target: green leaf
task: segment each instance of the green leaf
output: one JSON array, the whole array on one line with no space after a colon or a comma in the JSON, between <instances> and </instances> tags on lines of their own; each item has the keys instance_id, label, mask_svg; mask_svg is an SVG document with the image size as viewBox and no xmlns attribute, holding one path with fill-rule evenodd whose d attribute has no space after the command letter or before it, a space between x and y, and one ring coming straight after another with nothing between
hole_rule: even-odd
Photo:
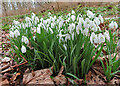
<instances>
[{"instance_id":1,"label":"green leaf","mask_svg":"<svg viewBox=\"0 0 120 86\"><path fill-rule=\"evenodd\" d=\"M72 76L74 78L78 80L80 80L78 77L70 73L66 73L66 75Z\"/></svg>"}]
</instances>

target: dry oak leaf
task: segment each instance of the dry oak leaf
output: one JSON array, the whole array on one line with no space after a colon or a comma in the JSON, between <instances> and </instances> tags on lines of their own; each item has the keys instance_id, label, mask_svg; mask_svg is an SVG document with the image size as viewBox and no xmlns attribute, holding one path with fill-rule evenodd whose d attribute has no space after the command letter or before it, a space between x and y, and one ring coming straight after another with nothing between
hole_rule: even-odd
<instances>
[{"instance_id":1,"label":"dry oak leaf","mask_svg":"<svg viewBox=\"0 0 120 86\"><path fill-rule=\"evenodd\" d=\"M33 74L33 72L32 73L27 73L23 75L23 84L25 84L25 85L29 85L29 84L54 84L52 80L50 77L52 74L49 69L42 69L42 70L37 70L37 71L34 71L34 74ZM53 70L53 67L51 67L51 70ZM33 76L34 75L34 76Z\"/></svg>"},{"instance_id":2,"label":"dry oak leaf","mask_svg":"<svg viewBox=\"0 0 120 86\"><path fill-rule=\"evenodd\" d=\"M8 85L9 85L9 81L6 79L2 81L0 79L0 86L5 85L3 86Z\"/></svg>"},{"instance_id":3,"label":"dry oak leaf","mask_svg":"<svg viewBox=\"0 0 120 86\"><path fill-rule=\"evenodd\" d=\"M64 69L64 66L62 66L57 76L53 78L55 79L53 79L55 83L56 84L58 85L59 84L64 84L68 81L67 80L63 74L62 73Z\"/></svg>"}]
</instances>

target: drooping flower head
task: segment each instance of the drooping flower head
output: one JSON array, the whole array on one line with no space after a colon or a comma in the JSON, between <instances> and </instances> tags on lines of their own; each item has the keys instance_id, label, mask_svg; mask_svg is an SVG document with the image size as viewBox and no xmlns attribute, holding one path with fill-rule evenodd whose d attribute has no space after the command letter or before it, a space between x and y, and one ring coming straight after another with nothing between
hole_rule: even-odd
<instances>
[{"instance_id":1,"label":"drooping flower head","mask_svg":"<svg viewBox=\"0 0 120 86\"><path fill-rule=\"evenodd\" d=\"M22 44L21 51L22 53L26 53L26 47L23 45Z\"/></svg>"},{"instance_id":2,"label":"drooping flower head","mask_svg":"<svg viewBox=\"0 0 120 86\"><path fill-rule=\"evenodd\" d=\"M23 35L21 41L25 43L26 44L30 43L29 42L28 38L24 36Z\"/></svg>"}]
</instances>

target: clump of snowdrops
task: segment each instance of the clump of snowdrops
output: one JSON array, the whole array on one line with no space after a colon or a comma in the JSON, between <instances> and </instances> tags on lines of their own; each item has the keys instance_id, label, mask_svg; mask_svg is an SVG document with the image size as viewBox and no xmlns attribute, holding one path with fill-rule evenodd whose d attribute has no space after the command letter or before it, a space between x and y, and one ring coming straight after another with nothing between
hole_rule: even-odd
<instances>
[{"instance_id":1,"label":"clump of snowdrops","mask_svg":"<svg viewBox=\"0 0 120 86\"><path fill-rule=\"evenodd\" d=\"M10 29L10 41L12 49L12 50L16 55L15 57L14 55L14 60L19 64L24 61L22 57L21 59L21 54L28 62L29 66L33 68L34 69L38 69L45 68L53 66L54 68L55 74L57 71L58 73L61 66L64 66L64 72L66 75L70 75L75 78L74 76L85 78L85 74L87 74L89 70L96 60L100 54L103 48L103 43L106 41L110 41L110 37L108 32L102 31L99 25L105 21L101 15L96 16L95 14L88 10L84 15L79 14L81 13L76 13L72 9L72 12L71 12L66 15L53 15L49 12L46 16L45 18L41 16L40 18L38 17L33 13L32 12L31 17L25 17L25 21L21 23L15 20L14 20L12 25ZM110 27L113 28L117 28L117 24L113 22L111 22ZM95 57L92 61L93 56L95 56ZM98 52L98 53L95 52L99 51Z\"/></svg>"}]
</instances>

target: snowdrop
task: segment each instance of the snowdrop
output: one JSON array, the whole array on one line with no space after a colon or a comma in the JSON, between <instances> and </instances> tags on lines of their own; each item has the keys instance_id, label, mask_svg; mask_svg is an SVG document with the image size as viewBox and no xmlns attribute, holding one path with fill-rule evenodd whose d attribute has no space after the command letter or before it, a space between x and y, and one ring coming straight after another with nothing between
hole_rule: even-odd
<instances>
[{"instance_id":1,"label":"snowdrop","mask_svg":"<svg viewBox=\"0 0 120 86\"><path fill-rule=\"evenodd\" d=\"M37 27L37 33L41 34L41 30L40 27Z\"/></svg>"},{"instance_id":2,"label":"snowdrop","mask_svg":"<svg viewBox=\"0 0 120 86\"><path fill-rule=\"evenodd\" d=\"M118 24L115 22L114 21L115 28L118 28Z\"/></svg>"},{"instance_id":3,"label":"snowdrop","mask_svg":"<svg viewBox=\"0 0 120 86\"><path fill-rule=\"evenodd\" d=\"M105 22L104 21L103 17L100 15L98 17L101 23Z\"/></svg>"},{"instance_id":4,"label":"snowdrop","mask_svg":"<svg viewBox=\"0 0 120 86\"><path fill-rule=\"evenodd\" d=\"M75 15L72 15L71 17L72 21L75 21Z\"/></svg>"},{"instance_id":5,"label":"snowdrop","mask_svg":"<svg viewBox=\"0 0 120 86\"><path fill-rule=\"evenodd\" d=\"M99 37L96 35L95 34L94 43L99 43Z\"/></svg>"},{"instance_id":6,"label":"snowdrop","mask_svg":"<svg viewBox=\"0 0 120 86\"><path fill-rule=\"evenodd\" d=\"M95 17L94 22L98 25L100 25L100 21L99 18Z\"/></svg>"},{"instance_id":7,"label":"snowdrop","mask_svg":"<svg viewBox=\"0 0 120 86\"><path fill-rule=\"evenodd\" d=\"M28 38L24 36L23 35L21 41L25 43L26 44L30 43L29 42Z\"/></svg>"},{"instance_id":8,"label":"snowdrop","mask_svg":"<svg viewBox=\"0 0 120 86\"><path fill-rule=\"evenodd\" d=\"M39 18L37 17L35 17L35 25L39 22Z\"/></svg>"},{"instance_id":9,"label":"snowdrop","mask_svg":"<svg viewBox=\"0 0 120 86\"><path fill-rule=\"evenodd\" d=\"M81 16L79 19L79 22L84 23L84 20Z\"/></svg>"},{"instance_id":10,"label":"snowdrop","mask_svg":"<svg viewBox=\"0 0 120 86\"><path fill-rule=\"evenodd\" d=\"M59 29L62 27L63 23L63 21L60 21L59 24Z\"/></svg>"},{"instance_id":11,"label":"snowdrop","mask_svg":"<svg viewBox=\"0 0 120 86\"><path fill-rule=\"evenodd\" d=\"M93 31L90 37L90 40L92 44L96 36L94 32Z\"/></svg>"},{"instance_id":12,"label":"snowdrop","mask_svg":"<svg viewBox=\"0 0 120 86\"><path fill-rule=\"evenodd\" d=\"M73 23L69 25L68 29L71 34L72 32L75 28L75 24Z\"/></svg>"},{"instance_id":13,"label":"snowdrop","mask_svg":"<svg viewBox=\"0 0 120 86\"><path fill-rule=\"evenodd\" d=\"M94 15L91 11L88 10L87 12L87 16L90 18L94 18L95 13Z\"/></svg>"},{"instance_id":14,"label":"snowdrop","mask_svg":"<svg viewBox=\"0 0 120 86\"><path fill-rule=\"evenodd\" d=\"M103 36L101 32L98 37L99 39L99 43L105 42L105 39L104 34Z\"/></svg>"},{"instance_id":15,"label":"snowdrop","mask_svg":"<svg viewBox=\"0 0 120 86\"><path fill-rule=\"evenodd\" d=\"M21 51L22 53L26 53L26 47L23 45L22 44Z\"/></svg>"},{"instance_id":16,"label":"snowdrop","mask_svg":"<svg viewBox=\"0 0 120 86\"><path fill-rule=\"evenodd\" d=\"M76 11L72 10L72 14L75 14L75 12Z\"/></svg>"},{"instance_id":17,"label":"snowdrop","mask_svg":"<svg viewBox=\"0 0 120 86\"><path fill-rule=\"evenodd\" d=\"M110 41L110 38L109 33L105 32L104 35L105 38Z\"/></svg>"},{"instance_id":18,"label":"snowdrop","mask_svg":"<svg viewBox=\"0 0 120 86\"><path fill-rule=\"evenodd\" d=\"M118 28L118 24L117 23L112 21L109 25L110 30L111 29L113 29L116 28L114 29Z\"/></svg>"},{"instance_id":19,"label":"snowdrop","mask_svg":"<svg viewBox=\"0 0 120 86\"><path fill-rule=\"evenodd\" d=\"M86 27L82 32L82 34L88 36L89 35L89 31Z\"/></svg>"},{"instance_id":20,"label":"snowdrop","mask_svg":"<svg viewBox=\"0 0 120 86\"><path fill-rule=\"evenodd\" d=\"M89 28L90 26L88 22L89 21L84 21L84 28Z\"/></svg>"},{"instance_id":21,"label":"snowdrop","mask_svg":"<svg viewBox=\"0 0 120 86\"><path fill-rule=\"evenodd\" d=\"M26 22L30 22L31 20L31 18L27 17L25 19Z\"/></svg>"},{"instance_id":22,"label":"snowdrop","mask_svg":"<svg viewBox=\"0 0 120 86\"><path fill-rule=\"evenodd\" d=\"M10 29L10 31L13 31L14 30L14 26L13 25Z\"/></svg>"},{"instance_id":23,"label":"snowdrop","mask_svg":"<svg viewBox=\"0 0 120 86\"><path fill-rule=\"evenodd\" d=\"M77 24L76 30L77 34L79 34L79 30L80 30L79 26Z\"/></svg>"},{"instance_id":24,"label":"snowdrop","mask_svg":"<svg viewBox=\"0 0 120 86\"><path fill-rule=\"evenodd\" d=\"M68 12L67 17L70 17L71 14L69 13Z\"/></svg>"},{"instance_id":25,"label":"snowdrop","mask_svg":"<svg viewBox=\"0 0 120 86\"><path fill-rule=\"evenodd\" d=\"M90 21L90 27L92 28L96 28L97 26L94 21Z\"/></svg>"},{"instance_id":26,"label":"snowdrop","mask_svg":"<svg viewBox=\"0 0 120 86\"><path fill-rule=\"evenodd\" d=\"M64 37L67 35L62 35L63 28L61 31L60 29L60 33L57 35L59 38L59 44L61 41L63 36Z\"/></svg>"},{"instance_id":27,"label":"snowdrop","mask_svg":"<svg viewBox=\"0 0 120 86\"><path fill-rule=\"evenodd\" d=\"M15 20L13 20L13 24L18 25L21 23Z\"/></svg>"},{"instance_id":28,"label":"snowdrop","mask_svg":"<svg viewBox=\"0 0 120 86\"><path fill-rule=\"evenodd\" d=\"M14 38L14 32L10 31L9 36L13 38Z\"/></svg>"},{"instance_id":29,"label":"snowdrop","mask_svg":"<svg viewBox=\"0 0 120 86\"><path fill-rule=\"evenodd\" d=\"M101 31L100 27L98 26L94 27L90 29L95 32L100 31Z\"/></svg>"},{"instance_id":30,"label":"snowdrop","mask_svg":"<svg viewBox=\"0 0 120 86\"><path fill-rule=\"evenodd\" d=\"M15 37L18 38L16 37L20 36L20 34L18 30L16 29L14 32Z\"/></svg>"},{"instance_id":31,"label":"snowdrop","mask_svg":"<svg viewBox=\"0 0 120 86\"><path fill-rule=\"evenodd\" d=\"M49 11L48 16L51 16L51 12L50 13Z\"/></svg>"}]
</instances>

